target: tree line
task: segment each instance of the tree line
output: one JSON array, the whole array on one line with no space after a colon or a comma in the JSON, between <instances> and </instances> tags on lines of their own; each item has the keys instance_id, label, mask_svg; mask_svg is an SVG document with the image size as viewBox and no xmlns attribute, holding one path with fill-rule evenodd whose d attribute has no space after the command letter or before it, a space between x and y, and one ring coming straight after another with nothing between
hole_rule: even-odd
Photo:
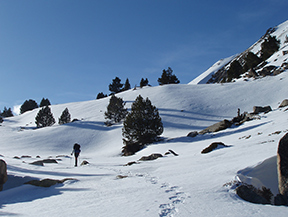
<instances>
[{"instance_id":1,"label":"tree line","mask_svg":"<svg viewBox=\"0 0 288 217\"><path fill-rule=\"evenodd\" d=\"M123 85L123 83L121 83L121 79L119 77L115 77L115 79L113 79L111 84L109 84L109 91L111 92L110 95L117 94L117 93L125 91L131 89L131 87L128 77ZM163 69L161 77L157 80L159 84L159 85L172 84L176 84L180 83L179 79L177 78L175 74L173 74L173 71L169 66L167 70ZM140 88L142 88L146 86L150 86L147 78L141 78L140 84ZM97 99L99 99L107 97L109 95L102 93L104 92L99 92L96 98Z\"/></svg>"}]
</instances>

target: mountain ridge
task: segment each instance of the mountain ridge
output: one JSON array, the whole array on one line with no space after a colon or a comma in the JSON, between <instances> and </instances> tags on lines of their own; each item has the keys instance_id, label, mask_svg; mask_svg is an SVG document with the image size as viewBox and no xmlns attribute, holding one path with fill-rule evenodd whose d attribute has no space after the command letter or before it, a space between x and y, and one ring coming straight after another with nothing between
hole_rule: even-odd
<instances>
[{"instance_id":1,"label":"mountain ridge","mask_svg":"<svg viewBox=\"0 0 288 217\"><path fill-rule=\"evenodd\" d=\"M277 72L275 75L280 73L284 71L288 68L288 32L288 20L272 28L269 28L263 36L256 42L247 49L240 54L236 54L230 57L222 59L218 61L214 64L207 70L191 81L189 84L217 83L226 82L227 76L227 72L230 67L231 63L237 60L243 67L245 63L244 59L250 51L260 57L261 45L268 36L275 36L280 42L280 46L278 51L276 52L265 61L262 61L257 68L256 73L266 68L268 70L270 66L269 74L267 71L266 73L273 76L273 72ZM247 71L243 72L240 79L234 78L233 81L246 80L252 77ZM264 77L258 74L256 77L254 74L254 79ZM224 59L224 63L219 65L219 62L223 62Z\"/></svg>"}]
</instances>

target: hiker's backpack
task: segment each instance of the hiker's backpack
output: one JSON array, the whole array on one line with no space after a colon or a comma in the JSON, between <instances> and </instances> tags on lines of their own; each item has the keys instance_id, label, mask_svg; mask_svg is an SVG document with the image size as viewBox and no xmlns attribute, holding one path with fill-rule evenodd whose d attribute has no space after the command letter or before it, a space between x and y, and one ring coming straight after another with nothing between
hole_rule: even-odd
<instances>
[{"instance_id":1,"label":"hiker's backpack","mask_svg":"<svg viewBox=\"0 0 288 217\"><path fill-rule=\"evenodd\" d=\"M77 143L75 143L73 148L76 153L78 152L79 154L80 150L80 145Z\"/></svg>"}]
</instances>

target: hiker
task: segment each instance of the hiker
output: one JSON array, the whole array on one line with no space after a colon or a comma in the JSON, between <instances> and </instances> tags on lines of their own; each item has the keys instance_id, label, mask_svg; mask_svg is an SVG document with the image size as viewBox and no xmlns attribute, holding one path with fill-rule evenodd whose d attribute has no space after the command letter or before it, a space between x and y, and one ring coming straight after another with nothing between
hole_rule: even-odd
<instances>
[{"instance_id":1,"label":"hiker","mask_svg":"<svg viewBox=\"0 0 288 217\"><path fill-rule=\"evenodd\" d=\"M77 143L75 143L73 147L73 152L72 150L71 156L74 152L75 160L75 167L77 167L78 157L81 151L80 149L80 145Z\"/></svg>"}]
</instances>

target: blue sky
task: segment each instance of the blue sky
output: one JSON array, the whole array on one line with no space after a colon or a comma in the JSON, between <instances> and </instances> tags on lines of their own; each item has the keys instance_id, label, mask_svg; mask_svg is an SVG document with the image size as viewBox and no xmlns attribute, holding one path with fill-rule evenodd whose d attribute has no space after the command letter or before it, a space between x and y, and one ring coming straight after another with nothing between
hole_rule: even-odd
<instances>
[{"instance_id":1,"label":"blue sky","mask_svg":"<svg viewBox=\"0 0 288 217\"><path fill-rule=\"evenodd\" d=\"M124 83L127 77L132 87L139 85L141 78L147 78L152 86L158 85L157 80L161 75L163 69L171 68L182 84L188 83L208 68L219 59L244 51L261 37L269 27L273 27L287 20L288 0L256 0L228 1L203 0L199 1L185 0L44 0L0 0L0 72L1 76L0 93L0 109L21 104L28 99L33 99L39 103L43 97L49 99L52 104L58 104L88 100L93 100L100 91L109 94L108 86L117 75Z\"/></svg>"}]
</instances>

